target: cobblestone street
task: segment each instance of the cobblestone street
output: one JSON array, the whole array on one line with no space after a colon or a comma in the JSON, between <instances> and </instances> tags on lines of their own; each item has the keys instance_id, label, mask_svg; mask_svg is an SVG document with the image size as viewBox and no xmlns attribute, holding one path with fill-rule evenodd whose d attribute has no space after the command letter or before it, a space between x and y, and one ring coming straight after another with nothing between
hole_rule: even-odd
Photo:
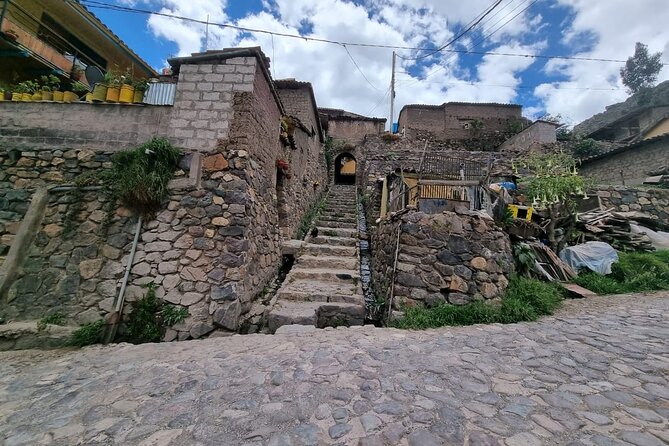
<instances>
[{"instance_id":1,"label":"cobblestone street","mask_svg":"<svg viewBox=\"0 0 669 446\"><path fill-rule=\"evenodd\" d=\"M544 444L577 445L661 445L669 442L669 295L600 297L584 301L569 301L558 314L535 323L465 327L413 332L366 327L332 329L275 335L250 335L175 343L92 347L77 351L32 351L0 353L0 443L7 446L44 444L67 445L289 445L489 445L528 446Z\"/></svg>"}]
</instances>

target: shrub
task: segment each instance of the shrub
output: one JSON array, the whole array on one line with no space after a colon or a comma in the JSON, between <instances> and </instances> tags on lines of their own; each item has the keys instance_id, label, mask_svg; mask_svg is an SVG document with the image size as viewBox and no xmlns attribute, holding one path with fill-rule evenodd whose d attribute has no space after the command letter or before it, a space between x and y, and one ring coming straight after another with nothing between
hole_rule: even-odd
<instances>
[{"instance_id":1,"label":"shrub","mask_svg":"<svg viewBox=\"0 0 669 446\"><path fill-rule=\"evenodd\" d=\"M490 303L478 301L462 306L456 306L444 304L431 308L418 307L407 309L403 318L395 321L391 325L397 328L412 329L418 329L435 328L443 326L450 326L495 323L512 323L537 320L538 316L552 314L561 304L564 293L557 285L545 283L534 279L514 278L510 283L500 303Z\"/></svg>"},{"instance_id":2,"label":"shrub","mask_svg":"<svg viewBox=\"0 0 669 446\"><path fill-rule=\"evenodd\" d=\"M612 266L612 271L610 275L604 276L591 272L581 273L574 282L598 294L608 294L629 293L669 289L669 251L664 250L651 253L619 253L619 261Z\"/></svg>"},{"instance_id":3,"label":"shrub","mask_svg":"<svg viewBox=\"0 0 669 446\"><path fill-rule=\"evenodd\" d=\"M61 326L65 325L65 316L62 312L57 312L50 315L45 316L37 322L37 327L39 331L43 331L49 325L56 325Z\"/></svg>"},{"instance_id":4,"label":"shrub","mask_svg":"<svg viewBox=\"0 0 669 446\"><path fill-rule=\"evenodd\" d=\"M157 342L160 340L161 330L161 325L159 324L157 314L159 310L159 303L156 297L155 291L157 287L152 281L147 286L147 292L144 297L138 300L134 305L133 311L129 317L127 323L127 332L129 340L134 343Z\"/></svg>"},{"instance_id":5,"label":"shrub","mask_svg":"<svg viewBox=\"0 0 669 446\"><path fill-rule=\"evenodd\" d=\"M101 343L103 336L105 323L102 319L95 322L88 323L83 325L73 333L70 341L70 345L81 347L94 344Z\"/></svg>"},{"instance_id":6,"label":"shrub","mask_svg":"<svg viewBox=\"0 0 669 446\"><path fill-rule=\"evenodd\" d=\"M171 326L180 322L184 320L189 314L188 309L184 307L166 304L167 305L163 305L161 312L164 326Z\"/></svg>"}]
</instances>

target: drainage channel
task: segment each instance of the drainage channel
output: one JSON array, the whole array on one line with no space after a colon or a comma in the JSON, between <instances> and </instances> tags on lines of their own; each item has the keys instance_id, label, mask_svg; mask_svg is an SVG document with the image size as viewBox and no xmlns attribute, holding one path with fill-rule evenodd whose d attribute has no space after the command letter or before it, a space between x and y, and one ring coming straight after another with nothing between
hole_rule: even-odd
<instances>
[{"instance_id":1,"label":"drainage channel","mask_svg":"<svg viewBox=\"0 0 669 446\"><path fill-rule=\"evenodd\" d=\"M361 281L366 310L366 318L371 322L377 322L372 320L375 298L372 287L371 278L371 254L368 234L367 231L367 222L363 204L359 198L357 201L358 222L360 261L360 271Z\"/></svg>"}]
</instances>

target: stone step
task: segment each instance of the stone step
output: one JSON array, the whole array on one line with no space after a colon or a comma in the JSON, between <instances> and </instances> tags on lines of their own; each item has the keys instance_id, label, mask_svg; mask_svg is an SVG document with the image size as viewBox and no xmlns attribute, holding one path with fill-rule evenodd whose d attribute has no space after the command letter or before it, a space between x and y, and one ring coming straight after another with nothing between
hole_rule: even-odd
<instances>
[{"instance_id":1,"label":"stone step","mask_svg":"<svg viewBox=\"0 0 669 446\"><path fill-rule=\"evenodd\" d=\"M360 279L360 271L357 269L344 269L322 268L303 268L298 266L293 268L286 279L287 285L288 285L297 280L305 280L321 281L339 283L357 283Z\"/></svg>"},{"instance_id":2,"label":"stone step","mask_svg":"<svg viewBox=\"0 0 669 446\"><path fill-rule=\"evenodd\" d=\"M332 201L334 200L330 200L326 202L327 207L328 206L335 206L346 207L355 208L357 203L354 201L348 201L338 200Z\"/></svg>"},{"instance_id":3,"label":"stone step","mask_svg":"<svg viewBox=\"0 0 669 446\"><path fill-rule=\"evenodd\" d=\"M11 350L36 349L52 349L64 347L71 341L73 333L81 327L77 326L66 326L48 325L42 330L38 329L39 320L32 320L28 321L23 321L11 322L0 325L0 351Z\"/></svg>"},{"instance_id":4,"label":"stone step","mask_svg":"<svg viewBox=\"0 0 669 446\"><path fill-rule=\"evenodd\" d=\"M319 232L319 236L311 239L309 243L320 244L326 244L340 246L356 246L357 242L357 238L349 237L327 236L322 236Z\"/></svg>"},{"instance_id":5,"label":"stone step","mask_svg":"<svg viewBox=\"0 0 669 446\"><path fill-rule=\"evenodd\" d=\"M356 285L344 283L334 283L306 280L297 280L282 287L277 293L277 299L282 300L313 302L339 302L352 303L364 305L364 297L359 293L359 289Z\"/></svg>"},{"instance_id":6,"label":"stone step","mask_svg":"<svg viewBox=\"0 0 669 446\"><path fill-rule=\"evenodd\" d=\"M273 333L278 328L285 325L297 324L302 325L310 325L322 328L329 326L356 325L363 325L365 317L365 307L361 305L346 303L306 302L298 302L279 300L268 314L268 327Z\"/></svg>"},{"instance_id":7,"label":"stone step","mask_svg":"<svg viewBox=\"0 0 669 446\"><path fill-rule=\"evenodd\" d=\"M355 218L342 217L334 215L328 215L326 216L320 216L319 218L331 221L339 221L348 223L355 222L358 220Z\"/></svg>"},{"instance_id":8,"label":"stone step","mask_svg":"<svg viewBox=\"0 0 669 446\"><path fill-rule=\"evenodd\" d=\"M346 211L334 210L325 210L321 215L321 216L325 216L329 218L342 218L357 221L358 216L354 213Z\"/></svg>"},{"instance_id":9,"label":"stone step","mask_svg":"<svg viewBox=\"0 0 669 446\"><path fill-rule=\"evenodd\" d=\"M354 228L349 228L317 227L319 236L324 236L347 237L357 237L358 231Z\"/></svg>"},{"instance_id":10,"label":"stone step","mask_svg":"<svg viewBox=\"0 0 669 446\"><path fill-rule=\"evenodd\" d=\"M296 264L301 268L323 268L346 269L355 270L359 265L357 256L319 256L303 255L298 258Z\"/></svg>"},{"instance_id":11,"label":"stone step","mask_svg":"<svg viewBox=\"0 0 669 446\"><path fill-rule=\"evenodd\" d=\"M357 228L357 223L353 222L345 222L333 221L325 219L320 219L316 221L316 227L335 228L348 228L353 229Z\"/></svg>"},{"instance_id":12,"label":"stone step","mask_svg":"<svg viewBox=\"0 0 669 446\"><path fill-rule=\"evenodd\" d=\"M303 255L322 256L357 256L357 248L354 246L337 246L331 245L306 243L302 249Z\"/></svg>"}]
</instances>

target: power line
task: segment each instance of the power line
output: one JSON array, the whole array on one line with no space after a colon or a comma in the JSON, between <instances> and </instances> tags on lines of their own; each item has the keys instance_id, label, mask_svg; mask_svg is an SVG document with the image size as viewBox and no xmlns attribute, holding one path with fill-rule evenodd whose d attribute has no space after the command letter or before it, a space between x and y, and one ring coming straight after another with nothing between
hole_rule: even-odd
<instances>
[{"instance_id":1,"label":"power line","mask_svg":"<svg viewBox=\"0 0 669 446\"><path fill-rule=\"evenodd\" d=\"M370 116L385 100L389 95L391 87L389 86L384 95L365 115L366 116Z\"/></svg>"},{"instance_id":2,"label":"power line","mask_svg":"<svg viewBox=\"0 0 669 446\"><path fill-rule=\"evenodd\" d=\"M398 54L398 58L399 57L406 60L418 60L429 57L441 51L450 46L456 42L475 27L498 6L504 0L497 0L494 4L484 11L483 13L479 14L480 16L463 31L454 37L444 45L426 54L421 56L411 57L404 57Z\"/></svg>"},{"instance_id":3,"label":"power line","mask_svg":"<svg viewBox=\"0 0 669 446\"><path fill-rule=\"evenodd\" d=\"M230 24L209 22L209 25L224 28L234 29L243 32L265 34L281 37L291 38L309 41L356 47L376 48L402 50L425 51L433 50L434 48L419 47L395 45L340 41L299 35L238 26ZM440 51L450 53L515 57L546 59L553 59L597 62L626 63L626 60L588 57L553 55L542 55L486 51L462 50L446 48ZM206 21L161 12L110 4L92 0L80 0L80 3L90 8L132 13L154 15L200 24L206 24ZM662 65L669 66L669 62ZM72 3L72 0L65 0Z\"/></svg>"},{"instance_id":4,"label":"power line","mask_svg":"<svg viewBox=\"0 0 669 446\"><path fill-rule=\"evenodd\" d=\"M371 83L359 66L351 54L346 46L347 45L342 45L350 59L368 84L373 88L378 91L381 91L376 86Z\"/></svg>"},{"instance_id":5,"label":"power line","mask_svg":"<svg viewBox=\"0 0 669 446\"><path fill-rule=\"evenodd\" d=\"M543 84L539 84L535 86L523 85L513 85L491 84L485 84L477 82L468 82L466 81L456 82L424 81L421 83L449 85L467 85L479 87L496 87L503 88L526 89L533 89ZM559 90L583 90L606 91L616 91L623 90L620 88L611 88L589 87L555 87L555 85L551 83L546 83ZM400 80L397 82L411 82L407 79L405 80Z\"/></svg>"}]
</instances>

